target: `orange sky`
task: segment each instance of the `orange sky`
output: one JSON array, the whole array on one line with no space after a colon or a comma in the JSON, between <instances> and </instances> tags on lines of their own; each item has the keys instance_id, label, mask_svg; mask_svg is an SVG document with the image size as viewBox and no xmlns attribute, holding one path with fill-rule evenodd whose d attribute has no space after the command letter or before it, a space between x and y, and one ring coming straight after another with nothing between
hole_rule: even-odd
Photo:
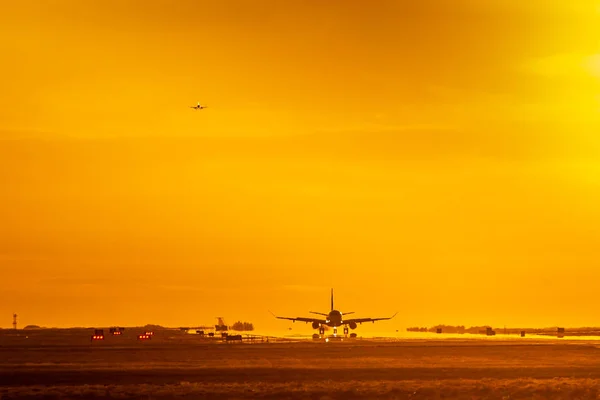
<instances>
[{"instance_id":1,"label":"orange sky","mask_svg":"<svg viewBox=\"0 0 600 400\"><path fill-rule=\"evenodd\" d=\"M0 326L9 327L13 310L21 315L21 323L53 326L161 323L167 325L210 323L215 315L248 320L265 329L287 328L287 322L274 320L267 310L295 316L313 309L328 310L328 289L335 286L339 308L369 317L399 313L383 330L440 323L524 326L599 325L600 227L600 8L597 1L444 0L402 1L77 1L7 1L0 16L0 312ZM210 107L200 112L187 108L198 101Z\"/></svg>"}]
</instances>

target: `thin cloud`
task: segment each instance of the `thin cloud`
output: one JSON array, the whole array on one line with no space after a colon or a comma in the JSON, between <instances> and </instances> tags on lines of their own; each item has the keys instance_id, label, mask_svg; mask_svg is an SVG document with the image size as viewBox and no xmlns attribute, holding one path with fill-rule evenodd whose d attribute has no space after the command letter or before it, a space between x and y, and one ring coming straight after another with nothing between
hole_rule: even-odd
<instances>
[{"instance_id":1,"label":"thin cloud","mask_svg":"<svg viewBox=\"0 0 600 400\"><path fill-rule=\"evenodd\" d=\"M288 292L288 291L304 293L323 293L330 289L323 286L305 285L291 284L293 285L282 285L281 290Z\"/></svg>"},{"instance_id":2,"label":"thin cloud","mask_svg":"<svg viewBox=\"0 0 600 400\"><path fill-rule=\"evenodd\" d=\"M30 140L46 140L67 139L72 137L64 134L59 134L52 132L41 131L33 130L0 130L0 141Z\"/></svg>"},{"instance_id":3,"label":"thin cloud","mask_svg":"<svg viewBox=\"0 0 600 400\"><path fill-rule=\"evenodd\" d=\"M524 62L522 66L522 70L527 73L550 78L575 78L589 76L600 76L600 54L560 53L543 57L533 58Z\"/></svg>"}]
</instances>

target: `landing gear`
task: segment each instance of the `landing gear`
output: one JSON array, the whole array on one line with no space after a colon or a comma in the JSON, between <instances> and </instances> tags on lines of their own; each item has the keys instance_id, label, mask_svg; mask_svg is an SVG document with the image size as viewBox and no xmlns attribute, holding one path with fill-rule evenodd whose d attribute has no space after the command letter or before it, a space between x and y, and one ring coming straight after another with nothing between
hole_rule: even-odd
<instances>
[{"instance_id":1,"label":"landing gear","mask_svg":"<svg viewBox=\"0 0 600 400\"><path fill-rule=\"evenodd\" d=\"M344 329L344 334L347 338L347 336L349 332L349 330L347 326L345 326Z\"/></svg>"},{"instance_id":2,"label":"landing gear","mask_svg":"<svg viewBox=\"0 0 600 400\"><path fill-rule=\"evenodd\" d=\"M319 329L319 333L322 337L324 335L325 331L324 327L322 325Z\"/></svg>"},{"instance_id":3,"label":"landing gear","mask_svg":"<svg viewBox=\"0 0 600 400\"><path fill-rule=\"evenodd\" d=\"M333 330L333 336L336 337L337 337L337 327L334 327Z\"/></svg>"}]
</instances>

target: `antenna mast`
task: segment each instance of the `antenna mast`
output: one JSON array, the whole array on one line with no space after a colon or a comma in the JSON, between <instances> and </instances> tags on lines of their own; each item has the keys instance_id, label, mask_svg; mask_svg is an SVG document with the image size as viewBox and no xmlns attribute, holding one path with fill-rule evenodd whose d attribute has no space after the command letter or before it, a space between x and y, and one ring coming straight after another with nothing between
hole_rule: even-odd
<instances>
[{"instance_id":1,"label":"antenna mast","mask_svg":"<svg viewBox=\"0 0 600 400\"><path fill-rule=\"evenodd\" d=\"M15 313L13 313L13 323L12 323L14 331L15 330L17 330L17 314Z\"/></svg>"}]
</instances>

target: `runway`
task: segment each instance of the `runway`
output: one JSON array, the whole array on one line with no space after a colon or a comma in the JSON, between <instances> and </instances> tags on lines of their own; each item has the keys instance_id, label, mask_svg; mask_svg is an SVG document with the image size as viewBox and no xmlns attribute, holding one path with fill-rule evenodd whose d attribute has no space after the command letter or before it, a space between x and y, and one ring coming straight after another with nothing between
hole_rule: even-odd
<instances>
[{"instance_id":1,"label":"runway","mask_svg":"<svg viewBox=\"0 0 600 400\"><path fill-rule=\"evenodd\" d=\"M476 397L487 393L487 398L496 398L495 393L512 393L512 398L529 398L542 392L546 398L570 398L561 396L583 390L583 398L597 394L600 387L600 350L594 342L551 340L442 340L363 340L325 343L310 341L231 344L203 341L193 335L184 335L171 331L157 332L154 340L141 343L131 339L134 333L99 344L82 340L79 331L37 332L20 341L9 340L0 333L0 394L6 398L25 398L50 396L57 398L181 398L314 398L322 395L331 398L402 398L416 392L434 395L454 390Z\"/></svg>"}]
</instances>

